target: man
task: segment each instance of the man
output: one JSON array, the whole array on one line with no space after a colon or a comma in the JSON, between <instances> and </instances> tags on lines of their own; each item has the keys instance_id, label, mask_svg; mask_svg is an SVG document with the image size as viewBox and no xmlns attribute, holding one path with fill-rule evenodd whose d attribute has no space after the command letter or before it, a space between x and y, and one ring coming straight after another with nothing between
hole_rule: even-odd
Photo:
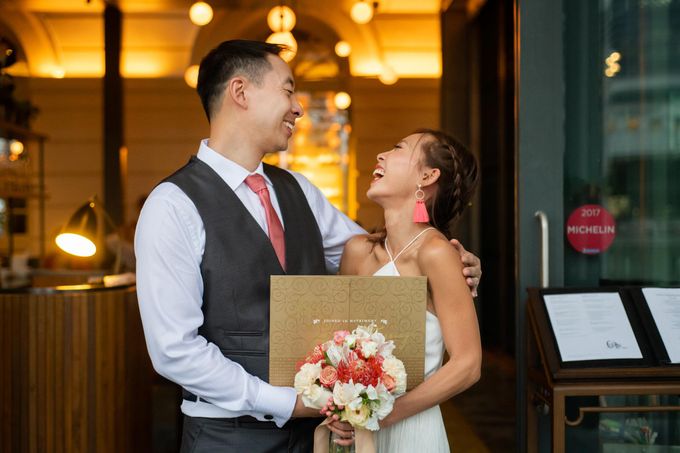
<instances>
[{"instance_id":1,"label":"man","mask_svg":"<svg viewBox=\"0 0 680 453\"><path fill-rule=\"evenodd\" d=\"M304 112L297 100L291 69L278 55L283 46L251 41L224 41L201 61L197 89L210 123L210 138L201 142L197 156L152 191L140 215L134 242L137 259L137 290L148 349L156 371L184 388L181 410L185 416L182 444L182 452L223 451L311 451L312 434L319 412L305 407L292 388L268 385L269 313L269 276L276 274L313 274L336 273L344 242L363 230L329 204L321 192L302 176L260 163L265 154L286 149L296 121ZM474 289L481 274L477 258L462 250L463 257L474 265L467 269Z\"/></svg>"}]
</instances>

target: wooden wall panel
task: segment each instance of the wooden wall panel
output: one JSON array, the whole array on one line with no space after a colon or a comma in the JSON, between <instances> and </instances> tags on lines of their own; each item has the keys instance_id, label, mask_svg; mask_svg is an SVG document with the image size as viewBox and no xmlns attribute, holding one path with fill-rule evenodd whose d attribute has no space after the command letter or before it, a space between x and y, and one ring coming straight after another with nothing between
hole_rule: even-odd
<instances>
[{"instance_id":1,"label":"wooden wall panel","mask_svg":"<svg viewBox=\"0 0 680 453\"><path fill-rule=\"evenodd\" d=\"M125 137L128 150L128 175L126 185L126 214L129 221L137 217L136 200L141 196L147 194L164 178L168 176L188 161L189 157L197 152L200 140L209 136L209 127L196 92L187 86L183 79L127 79L125 86Z\"/></svg>"},{"instance_id":2,"label":"wooden wall panel","mask_svg":"<svg viewBox=\"0 0 680 453\"><path fill-rule=\"evenodd\" d=\"M400 139L418 128L438 128L440 107L439 100L439 79L401 79L395 85L387 86L374 79L355 79L351 80L350 94L352 95L351 116L353 148L356 156L356 196L359 206L357 217L363 226L369 229L383 224L382 210L367 198L366 194L376 162L377 153L390 149Z\"/></svg>"},{"instance_id":3,"label":"wooden wall panel","mask_svg":"<svg viewBox=\"0 0 680 453\"><path fill-rule=\"evenodd\" d=\"M102 196L102 155L103 144L101 79L36 79L30 81L31 99L41 110L34 124L35 129L48 135L45 164L47 190L50 195L46 203L46 246L48 251L54 249L53 238L59 227L86 198L96 193ZM137 216L136 200L143 194L148 194L158 182L185 163L198 148L199 140L208 136L209 127L196 93L180 79L124 79L124 135L128 153L128 171L124 189L124 203L126 219L131 220ZM351 78L347 91L352 95L351 118L352 129L351 144L356 156L358 179L349 184L355 186L359 204L358 219L367 227L382 224L381 211L365 197L377 153L387 149L406 134L419 127L439 127L440 105L440 82L436 79L401 79L395 85L385 86L376 79ZM37 249L35 240L30 247Z\"/></svg>"},{"instance_id":4,"label":"wooden wall panel","mask_svg":"<svg viewBox=\"0 0 680 453\"><path fill-rule=\"evenodd\" d=\"M14 294L0 293L0 362L3 371L0 377L0 434L0 451L21 453L46 452L146 452L151 450L151 367L147 354L133 288L123 289L42 294Z\"/></svg>"}]
</instances>

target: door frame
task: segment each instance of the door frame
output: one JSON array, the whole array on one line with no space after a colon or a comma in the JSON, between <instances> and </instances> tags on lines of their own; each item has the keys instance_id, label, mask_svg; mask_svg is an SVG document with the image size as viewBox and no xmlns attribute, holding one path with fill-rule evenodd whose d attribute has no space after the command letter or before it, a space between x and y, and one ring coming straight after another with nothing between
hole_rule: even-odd
<instances>
[{"instance_id":1,"label":"door frame","mask_svg":"<svg viewBox=\"0 0 680 453\"><path fill-rule=\"evenodd\" d=\"M541 249L539 222L534 213L543 211L548 218L549 284L554 287L564 286L564 221L563 206L565 135L565 84L563 38L564 27L563 0L515 0L515 126L516 134L515 203L517 291L515 308L516 404L517 425L516 444L518 452L525 451L527 426L526 369L527 320L526 308L527 288L539 286L539 276Z\"/></svg>"}]
</instances>

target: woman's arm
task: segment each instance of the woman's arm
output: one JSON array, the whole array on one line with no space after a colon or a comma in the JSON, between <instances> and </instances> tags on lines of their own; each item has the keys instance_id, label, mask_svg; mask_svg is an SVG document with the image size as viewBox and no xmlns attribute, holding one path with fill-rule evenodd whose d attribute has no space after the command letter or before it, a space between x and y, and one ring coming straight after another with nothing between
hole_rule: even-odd
<instances>
[{"instance_id":1,"label":"woman's arm","mask_svg":"<svg viewBox=\"0 0 680 453\"><path fill-rule=\"evenodd\" d=\"M458 252L442 238L432 238L419 249L418 262L423 275L427 276L435 309L441 327L444 343L451 359L445 365L417 387L395 401L394 410L380 424L382 428L388 426L438 404L467 389L479 379L481 366L481 344L478 323L474 306L470 292L462 273L462 264Z\"/></svg>"}]
</instances>

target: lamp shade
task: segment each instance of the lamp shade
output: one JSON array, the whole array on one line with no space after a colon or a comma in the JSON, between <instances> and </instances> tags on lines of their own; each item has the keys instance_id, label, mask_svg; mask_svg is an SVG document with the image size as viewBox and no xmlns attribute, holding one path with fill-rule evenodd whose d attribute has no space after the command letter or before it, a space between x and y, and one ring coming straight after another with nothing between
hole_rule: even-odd
<instances>
[{"instance_id":1,"label":"lamp shade","mask_svg":"<svg viewBox=\"0 0 680 453\"><path fill-rule=\"evenodd\" d=\"M98 228L102 227L99 223L96 210L96 200L90 200L79 208L71 217L68 222L62 229L55 241L59 248L72 255L83 257L93 256L97 249L96 245L98 234Z\"/></svg>"},{"instance_id":2,"label":"lamp shade","mask_svg":"<svg viewBox=\"0 0 680 453\"><path fill-rule=\"evenodd\" d=\"M294 58L297 52L298 45L296 40L291 32L277 32L270 34L266 41L268 43L281 44L287 47L281 52L280 56L284 61L289 62Z\"/></svg>"},{"instance_id":3,"label":"lamp shade","mask_svg":"<svg viewBox=\"0 0 680 453\"><path fill-rule=\"evenodd\" d=\"M289 7L284 5L280 5L272 8L269 12L267 18L267 24L273 32L289 32L294 28L296 21L296 17L294 11Z\"/></svg>"}]
</instances>

